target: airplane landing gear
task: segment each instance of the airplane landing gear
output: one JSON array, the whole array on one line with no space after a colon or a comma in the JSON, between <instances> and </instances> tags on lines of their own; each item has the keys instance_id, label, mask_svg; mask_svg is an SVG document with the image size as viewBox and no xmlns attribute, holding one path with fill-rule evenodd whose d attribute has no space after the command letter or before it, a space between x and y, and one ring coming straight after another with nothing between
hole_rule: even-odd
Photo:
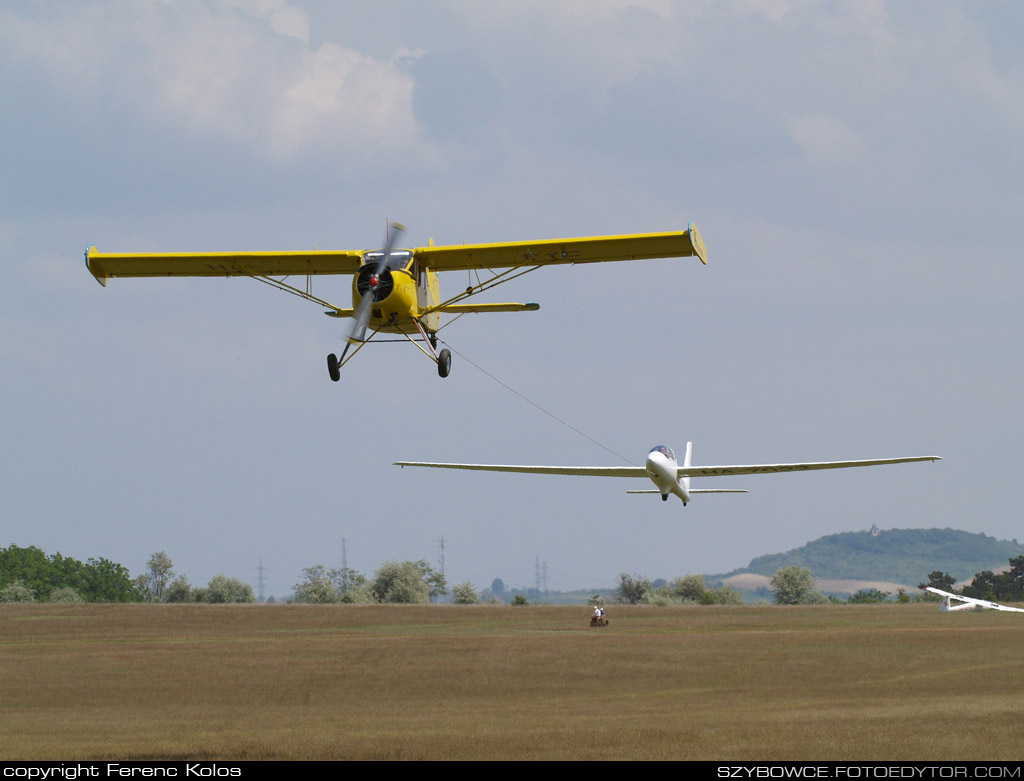
<instances>
[{"instance_id":1,"label":"airplane landing gear","mask_svg":"<svg viewBox=\"0 0 1024 781\"><path fill-rule=\"evenodd\" d=\"M340 378L339 364L337 356L333 353L328 355L327 360L329 372L331 380L337 382Z\"/></svg>"},{"instance_id":2,"label":"airplane landing gear","mask_svg":"<svg viewBox=\"0 0 1024 781\"><path fill-rule=\"evenodd\" d=\"M437 367L439 376L443 378L447 377L449 375L451 366L451 352L446 348L440 351L437 358Z\"/></svg>"}]
</instances>

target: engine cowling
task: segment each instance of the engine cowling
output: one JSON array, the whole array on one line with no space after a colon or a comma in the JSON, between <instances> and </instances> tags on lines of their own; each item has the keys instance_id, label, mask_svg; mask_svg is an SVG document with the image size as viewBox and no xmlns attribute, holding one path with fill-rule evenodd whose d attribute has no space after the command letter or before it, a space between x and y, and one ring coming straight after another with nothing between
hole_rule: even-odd
<instances>
[{"instance_id":1,"label":"engine cowling","mask_svg":"<svg viewBox=\"0 0 1024 781\"><path fill-rule=\"evenodd\" d=\"M359 269L356 281L356 289L360 299L372 291L374 303L384 301L391 293L394 287L394 281L391 269L385 268L379 276L374 274L375 270L373 265L368 264Z\"/></svg>"}]
</instances>

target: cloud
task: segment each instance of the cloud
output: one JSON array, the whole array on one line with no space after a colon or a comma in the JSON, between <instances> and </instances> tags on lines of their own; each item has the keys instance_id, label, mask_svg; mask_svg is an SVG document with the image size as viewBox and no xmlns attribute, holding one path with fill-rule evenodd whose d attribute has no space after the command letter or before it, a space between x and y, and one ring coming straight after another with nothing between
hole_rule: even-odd
<instances>
[{"instance_id":1,"label":"cloud","mask_svg":"<svg viewBox=\"0 0 1024 781\"><path fill-rule=\"evenodd\" d=\"M34 16L3 13L1 39L13 61L44 75L67 96L114 113L128 110L155 125L171 122L192 134L243 143L260 152L281 156L307 151L328 140L338 149L364 154L418 146L418 133L412 113L412 79L389 60L374 58L331 41L312 48L308 14L287 3L269 0L252 4L226 0L212 3L185 2L159 3L114 2L100 5L62 6L59 14Z\"/></svg>"},{"instance_id":2,"label":"cloud","mask_svg":"<svg viewBox=\"0 0 1024 781\"><path fill-rule=\"evenodd\" d=\"M819 114L810 114L792 118L789 123L790 135L799 146L807 160L816 167L836 167L854 163L864 155L866 147L863 141L855 131L839 119Z\"/></svg>"}]
</instances>

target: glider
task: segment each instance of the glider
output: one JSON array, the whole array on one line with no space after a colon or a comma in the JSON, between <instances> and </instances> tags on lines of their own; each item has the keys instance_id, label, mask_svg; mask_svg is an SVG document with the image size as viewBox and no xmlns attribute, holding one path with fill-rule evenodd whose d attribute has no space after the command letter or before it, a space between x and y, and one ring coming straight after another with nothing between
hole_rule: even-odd
<instances>
[{"instance_id":1,"label":"glider","mask_svg":"<svg viewBox=\"0 0 1024 781\"><path fill-rule=\"evenodd\" d=\"M1024 612L1024 608L1017 608L1002 605L994 602L967 597L951 593L928 586L924 586L924 590L937 594L944 597L944 602L942 608L945 611L954 611L966 609L991 609L1010 612ZM950 599L961 601L964 604L951 605Z\"/></svg>"},{"instance_id":2,"label":"glider","mask_svg":"<svg viewBox=\"0 0 1024 781\"><path fill-rule=\"evenodd\" d=\"M645 466L611 467L496 465L398 461L393 464L400 466L562 475L618 477L647 477L656 485L656 489L630 490L626 493L661 494L663 502L672 494L680 498L685 507L693 494L714 493L748 493L742 489L699 489L690 487L690 478L789 472L882 465L912 462L942 460L937 456L904 457L851 461L817 462L778 464L709 466L692 466L692 442L687 442L683 464L679 465L672 449L664 445L654 446L647 455Z\"/></svg>"},{"instance_id":3,"label":"glider","mask_svg":"<svg viewBox=\"0 0 1024 781\"><path fill-rule=\"evenodd\" d=\"M338 381L350 347L357 344L348 361L378 333L401 334L436 364L439 376L447 377L451 368L451 352L447 349L437 350L437 332L464 314L539 310L538 303L470 303L469 298L544 266L695 256L706 266L706 251L700 234L693 222L683 231L496 243L435 246L432 238L426 247L399 249L397 243L406 227L389 222L384 248L375 250L345 250L155 253L102 253L91 245L84 254L88 271L105 287L109 279L128 277L250 277L324 307L327 315L354 320L340 358L333 353L327 357L330 379ZM314 295L312 280L318 275L352 275L352 307L340 307ZM467 271L468 285L450 298L441 298L438 272ZM292 277L305 277L305 287L285 281ZM441 315L455 316L442 326Z\"/></svg>"}]
</instances>

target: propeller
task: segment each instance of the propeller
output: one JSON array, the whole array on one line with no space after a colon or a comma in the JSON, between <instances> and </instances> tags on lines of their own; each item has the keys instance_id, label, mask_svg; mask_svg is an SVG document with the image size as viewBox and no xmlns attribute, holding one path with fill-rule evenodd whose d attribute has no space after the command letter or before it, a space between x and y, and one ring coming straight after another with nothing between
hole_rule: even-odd
<instances>
[{"instance_id":1,"label":"propeller","mask_svg":"<svg viewBox=\"0 0 1024 781\"><path fill-rule=\"evenodd\" d=\"M385 297L391 288L390 280L385 277L388 262L393 248L406 229L404 225L389 221L385 247L376 265L363 284L366 268L361 269L357 289L361 294L361 299L355 314L354 323L341 357L332 362L333 354L329 358L332 380L336 377L338 364L342 363L351 345L363 341L374 302Z\"/></svg>"}]
</instances>

